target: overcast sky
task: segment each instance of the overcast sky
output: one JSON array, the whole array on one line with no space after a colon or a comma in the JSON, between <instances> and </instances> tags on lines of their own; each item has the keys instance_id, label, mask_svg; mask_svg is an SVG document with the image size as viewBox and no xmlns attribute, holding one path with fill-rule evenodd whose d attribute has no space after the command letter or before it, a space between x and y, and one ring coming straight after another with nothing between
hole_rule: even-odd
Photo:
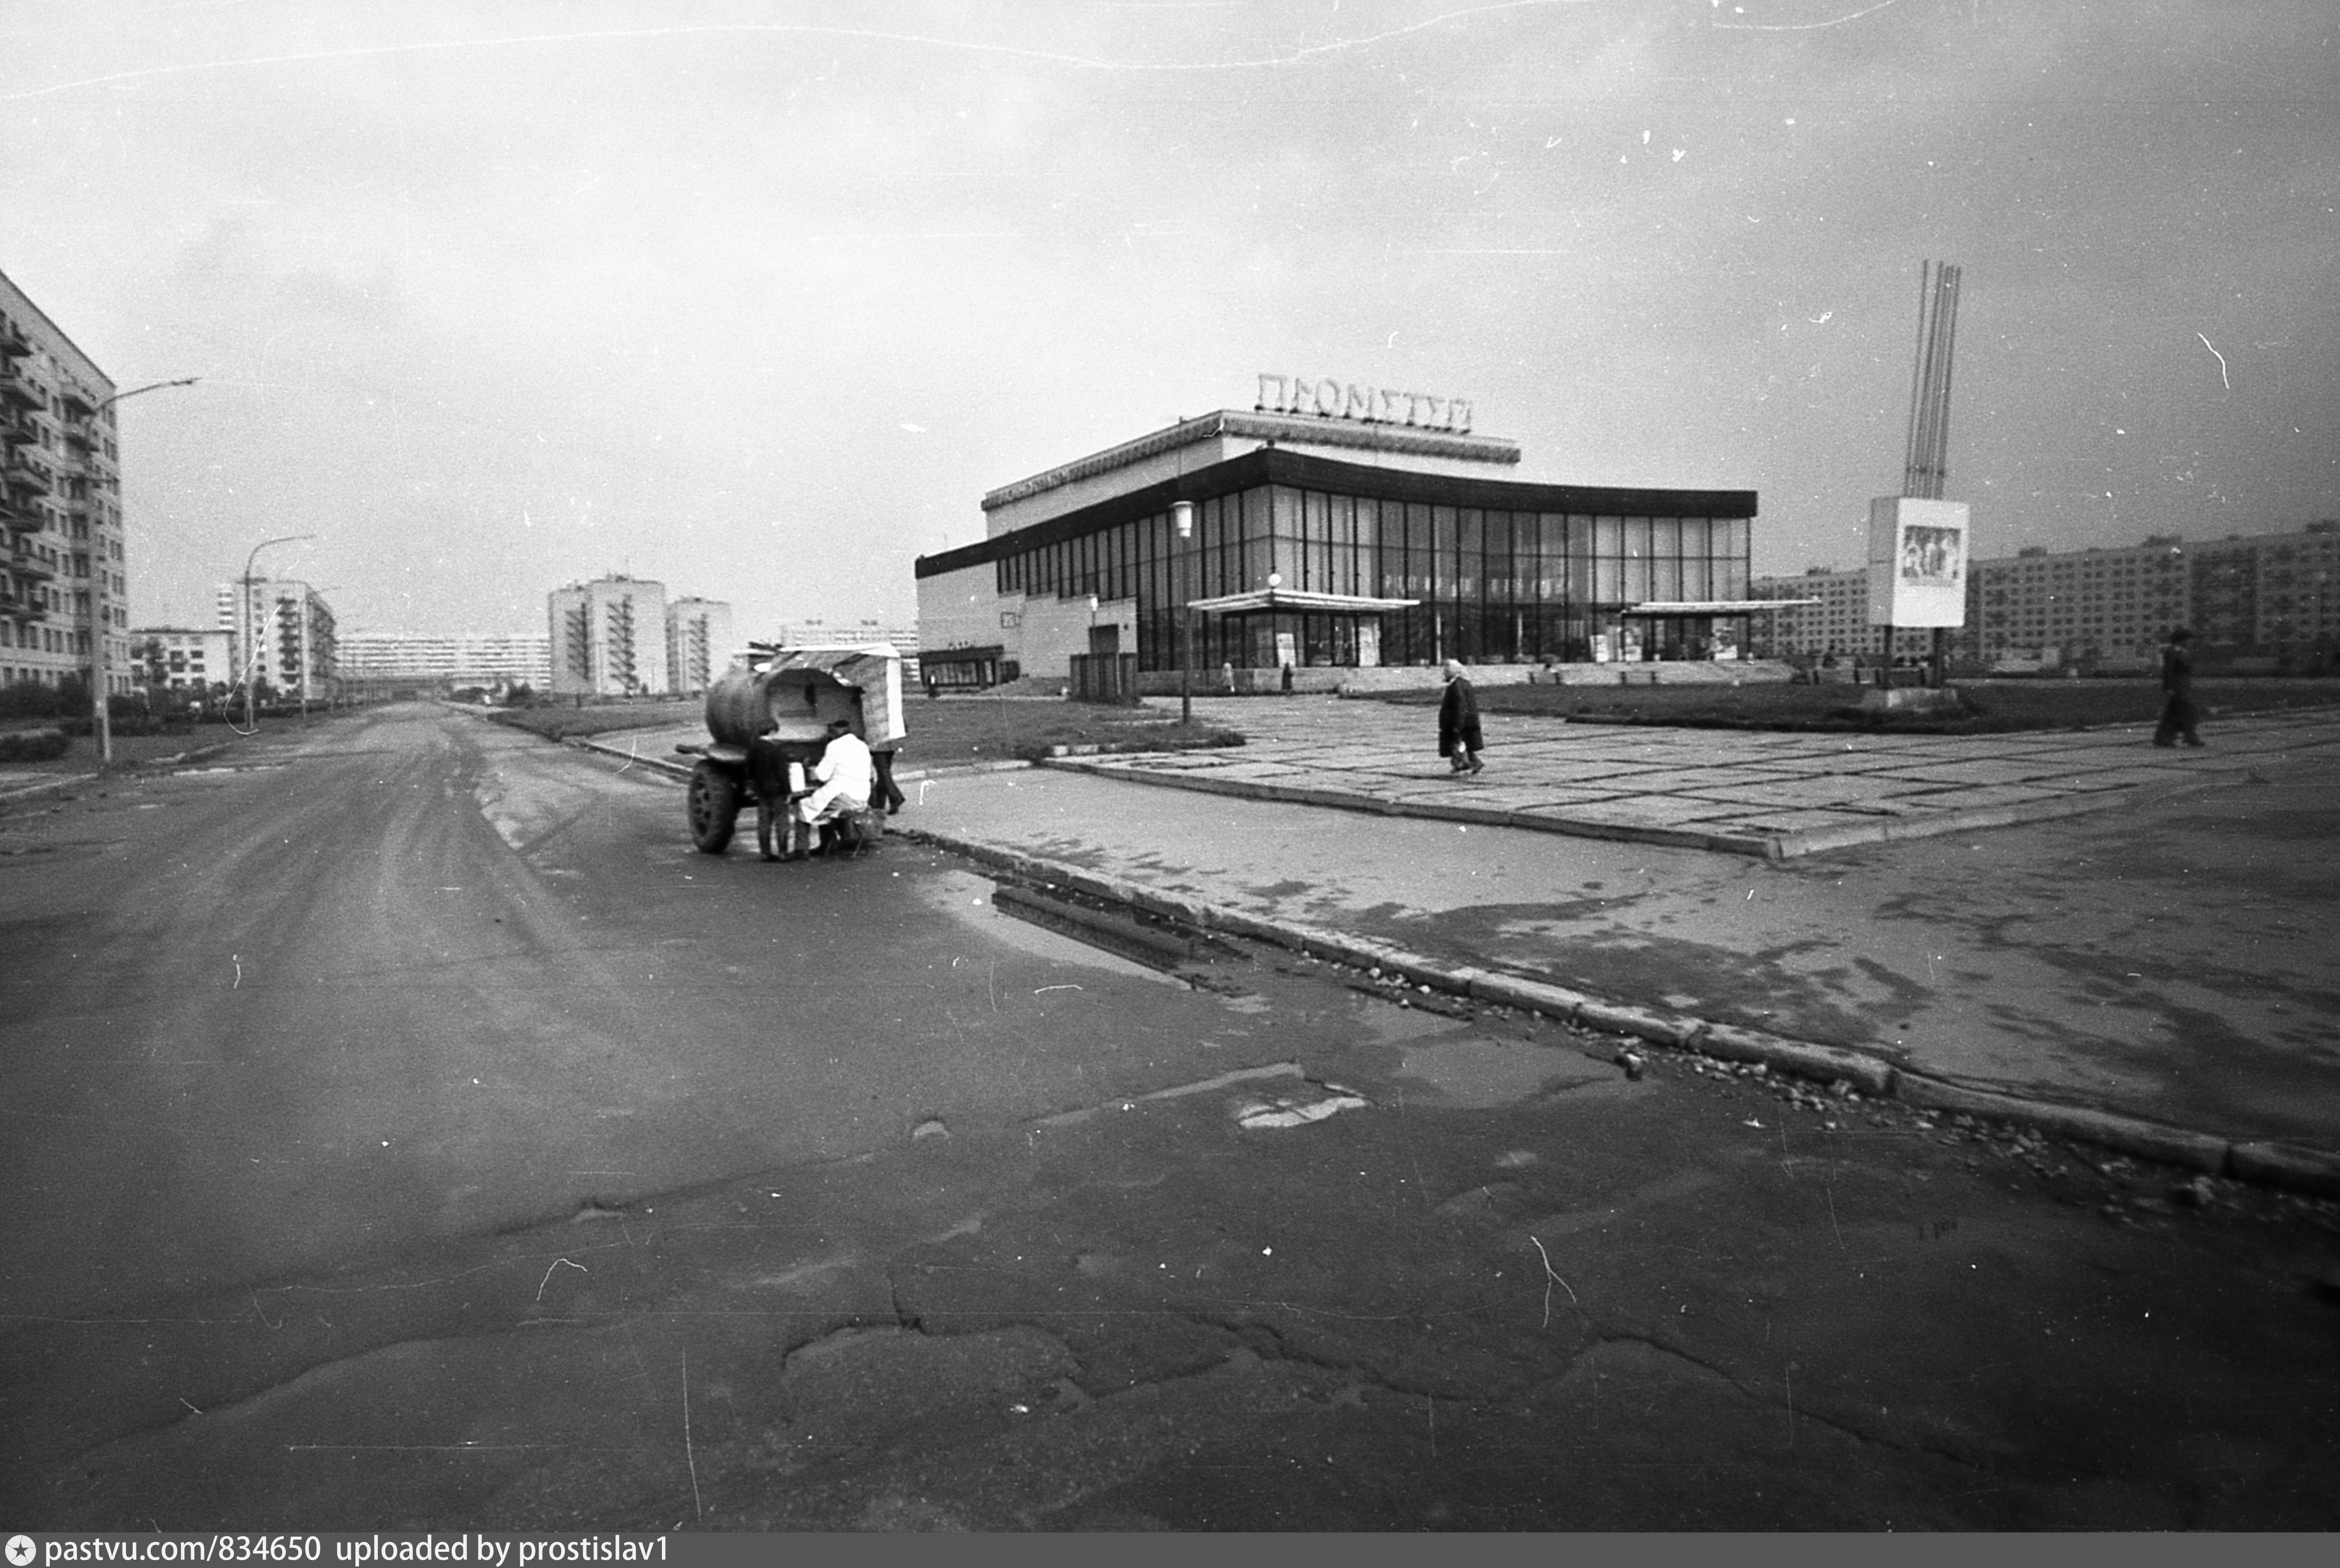
<instances>
[{"instance_id":1,"label":"overcast sky","mask_svg":"<svg viewBox=\"0 0 2340 1568\"><path fill-rule=\"evenodd\" d=\"M981 538L983 491L1195 412L1252 404L1263 370L1472 398L1478 430L1522 445L1522 479L1757 489L1757 572L1856 564L1868 498L1899 488L1923 260L1964 268L1947 494L1974 504L1978 552L2269 531L2340 513L2340 7L2326 0L1098 0L933 5L748 0L0 0L0 264L121 386L191 374L203 382L120 407L135 620L209 624L211 590L269 535L316 533L261 561L324 589L348 628L541 630L549 589L616 570L735 603L743 639L802 618L910 620L913 558Z\"/></svg>"}]
</instances>

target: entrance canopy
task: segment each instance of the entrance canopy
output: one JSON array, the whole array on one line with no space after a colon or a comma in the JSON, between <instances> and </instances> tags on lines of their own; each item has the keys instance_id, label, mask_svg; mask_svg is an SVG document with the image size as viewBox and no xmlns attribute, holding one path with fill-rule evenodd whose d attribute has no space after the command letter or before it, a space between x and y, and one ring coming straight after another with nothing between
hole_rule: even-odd
<instances>
[{"instance_id":1,"label":"entrance canopy","mask_svg":"<svg viewBox=\"0 0 2340 1568\"><path fill-rule=\"evenodd\" d=\"M1351 595L1271 587L1223 597L1187 601L1187 609L1206 613L1234 613L1278 610L1372 613L1406 609L1419 604L1419 600Z\"/></svg>"},{"instance_id":2,"label":"entrance canopy","mask_svg":"<svg viewBox=\"0 0 2340 1568\"><path fill-rule=\"evenodd\" d=\"M1680 601L1650 601L1622 610L1620 614L1630 617L1693 616L1732 615L1770 611L1785 608L1820 604L1821 600L1814 599Z\"/></svg>"}]
</instances>

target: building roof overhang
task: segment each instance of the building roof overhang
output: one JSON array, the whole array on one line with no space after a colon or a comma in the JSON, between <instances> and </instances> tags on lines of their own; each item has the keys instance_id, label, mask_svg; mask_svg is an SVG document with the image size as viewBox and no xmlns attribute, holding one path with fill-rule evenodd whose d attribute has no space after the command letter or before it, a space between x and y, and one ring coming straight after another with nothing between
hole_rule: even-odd
<instances>
[{"instance_id":1,"label":"building roof overhang","mask_svg":"<svg viewBox=\"0 0 2340 1568\"><path fill-rule=\"evenodd\" d=\"M1221 438L1293 442L1384 453L1462 460L1498 465L1515 465L1522 460L1519 447L1509 440L1378 421L1359 421L1274 412L1223 410L1185 420L1165 429L995 489L984 496L981 506L987 512L1082 480L1111 472L1179 448Z\"/></svg>"},{"instance_id":2,"label":"building roof overhang","mask_svg":"<svg viewBox=\"0 0 2340 1568\"><path fill-rule=\"evenodd\" d=\"M1620 613L1625 616L1662 616L1740 614L1819 604L1821 600L1815 599L1781 599L1770 600L1702 600L1697 601L1650 601L1622 610Z\"/></svg>"},{"instance_id":3,"label":"building roof overhang","mask_svg":"<svg viewBox=\"0 0 2340 1568\"><path fill-rule=\"evenodd\" d=\"M1270 446L1116 495L1040 522L914 561L914 574L919 580L1002 560L1034 548L1065 541L1167 511L1174 501L1203 501L1255 486L1284 485L1400 502L1591 515L1702 516L1736 519L1755 517L1759 498L1753 491L1679 490L1553 484L1448 474L1338 461Z\"/></svg>"}]
</instances>

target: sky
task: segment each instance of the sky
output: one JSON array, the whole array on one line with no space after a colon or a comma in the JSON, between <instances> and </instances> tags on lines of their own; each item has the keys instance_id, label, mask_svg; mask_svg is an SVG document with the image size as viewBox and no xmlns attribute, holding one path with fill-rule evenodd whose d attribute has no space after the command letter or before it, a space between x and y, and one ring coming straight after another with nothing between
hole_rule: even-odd
<instances>
[{"instance_id":1,"label":"sky","mask_svg":"<svg viewBox=\"0 0 2340 1568\"><path fill-rule=\"evenodd\" d=\"M1253 405L1262 372L1470 398L1478 432L1518 442L1527 481L1757 490L1756 572L1858 565L1869 498L1900 489L1924 261L1962 268L1946 496L1972 505L1978 555L2277 531L2340 511L2340 6L2320 0L1033 0L944 4L682 0L0 0L0 267L121 386L200 377L119 404L134 624L210 624L212 594L266 538L258 570L308 580L351 630L539 630L550 589L617 571L732 604L742 640L806 620L911 622L915 559L982 538L985 491L1199 412Z\"/></svg>"}]
</instances>

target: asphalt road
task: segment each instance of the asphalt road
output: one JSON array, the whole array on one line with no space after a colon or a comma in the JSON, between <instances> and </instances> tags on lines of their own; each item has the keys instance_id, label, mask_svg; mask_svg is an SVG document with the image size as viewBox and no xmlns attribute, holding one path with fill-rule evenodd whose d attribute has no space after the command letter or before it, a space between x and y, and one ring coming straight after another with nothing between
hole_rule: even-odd
<instances>
[{"instance_id":1,"label":"asphalt road","mask_svg":"<svg viewBox=\"0 0 2340 1568\"><path fill-rule=\"evenodd\" d=\"M689 849L675 782L429 708L342 719L227 769L122 782L0 817L0 1523L35 1529L1573 1528L2332 1527L2340 1424L2338 1207L1782 1085L1657 1050L1630 1077L1611 1041L1272 953L1229 950L1177 982L994 911L991 883L901 839L862 860L778 867Z\"/></svg>"},{"instance_id":2,"label":"asphalt road","mask_svg":"<svg viewBox=\"0 0 2340 1568\"><path fill-rule=\"evenodd\" d=\"M896 1141L930 1116L961 1125L1036 1114L1266 1057L1224 1004L991 912L989 886L900 845L858 863L775 866L691 850L673 784L472 719L415 706L378 711L238 765L113 785L10 815L0 833L0 894L9 961L0 992L0 1108L3 1116L0 1311L15 1320L89 1313L505 1230L778 1165L851 1155Z\"/></svg>"}]
</instances>

